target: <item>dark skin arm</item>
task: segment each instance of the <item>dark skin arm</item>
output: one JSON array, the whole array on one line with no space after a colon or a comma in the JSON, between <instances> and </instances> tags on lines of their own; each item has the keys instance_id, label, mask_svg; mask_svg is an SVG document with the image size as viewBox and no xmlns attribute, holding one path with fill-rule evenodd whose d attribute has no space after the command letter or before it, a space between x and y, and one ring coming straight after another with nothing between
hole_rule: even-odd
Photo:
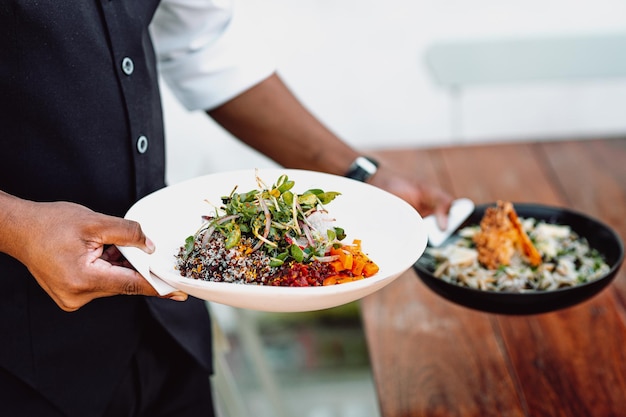
<instances>
[{"instance_id":1,"label":"dark skin arm","mask_svg":"<svg viewBox=\"0 0 626 417\"><path fill-rule=\"evenodd\" d=\"M74 311L96 298L122 294L158 295L153 287L136 271L127 264L113 245L137 247L150 254L155 250L138 223L94 212L82 206L64 202L42 203L23 200L0 191L0 251L14 257L26 265L39 284L63 310ZM304 108L275 74L227 103L209 112L212 117L244 142L286 167L320 171L341 175L345 173L352 162L360 153L348 145L326 128ZM445 192L383 165L369 182L405 199L425 215L435 212L444 220L453 199ZM186 299L187 294L176 292L165 297L180 301Z\"/></svg>"},{"instance_id":2,"label":"dark skin arm","mask_svg":"<svg viewBox=\"0 0 626 417\"><path fill-rule=\"evenodd\" d=\"M340 175L345 174L351 164L361 153L344 142L322 124L302 105L281 80L278 75L274 74L234 99L208 112L210 116L235 136L253 148L264 154L286 168L295 168L319 171ZM434 213L438 219L440 227L445 227L452 198L447 192L402 172L395 172L392 167L383 164L369 182L404 199L412 205L424 216Z\"/></svg>"},{"instance_id":3,"label":"dark skin arm","mask_svg":"<svg viewBox=\"0 0 626 417\"><path fill-rule=\"evenodd\" d=\"M64 202L41 203L20 199L0 191L0 251L14 257L26 265L39 284L62 310L74 311L96 298L121 294L134 295L139 294L155 296L157 292L139 273L125 264L116 248L110 245L135 246L151 254L154 250L152 242L146 237L138 223L131 221L94 212L80 205ZM180 301L188 296L180 291L167 296Z\"/></svg>"}]
</instances>

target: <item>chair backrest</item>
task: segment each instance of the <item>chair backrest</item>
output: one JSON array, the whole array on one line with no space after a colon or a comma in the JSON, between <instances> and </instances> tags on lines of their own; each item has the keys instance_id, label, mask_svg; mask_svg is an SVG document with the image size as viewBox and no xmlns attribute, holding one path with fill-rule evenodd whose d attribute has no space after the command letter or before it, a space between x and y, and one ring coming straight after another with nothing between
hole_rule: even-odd
<instances>
[{"instance_id":1,"label":"chair backrest","mask_svg":"<svg viewBox=\"0 0 626 417\"><path fill-rule=\"evenodd\" d=\"M501 83L514 83L534 81L564 81L580 79L597 79L626 76L626 34L609 34L592 36L486 40L471 40L440 42L432 45L425 53L426 64L434 80L443 87L462 88L473 85Z\"/></svg>"}]
</instances>

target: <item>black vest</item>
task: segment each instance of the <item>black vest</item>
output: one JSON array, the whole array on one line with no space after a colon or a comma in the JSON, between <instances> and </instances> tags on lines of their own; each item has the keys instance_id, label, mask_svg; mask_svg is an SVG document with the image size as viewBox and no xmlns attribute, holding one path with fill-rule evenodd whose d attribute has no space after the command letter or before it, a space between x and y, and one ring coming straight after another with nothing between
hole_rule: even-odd
<instances>
[{"instance_id":1,"label":"black vest","mask_svg":"<svg viewBox=\"0 0 626 417\"><path fill-rule=\"evenodd\" d=\"M1 0L0 5L0 189L16 196L37 201L73 201L100 212L120 216L139 198L164 186L165 164L163 130L155 59L147 27L158 4L157 0ZM193 298L183 303L144 297L122 296L96 300L74 313L62 312L41 289L22 264L0 253L0 283L3 295L0 305L0 334L8 335L0 345L0 365L34 387L71 416L95 416L102 411L133 352L141 324L141 313L147 303L153 315L207 368L211 367L210 325L204 303Z\"/></svg>"}]
</instances>

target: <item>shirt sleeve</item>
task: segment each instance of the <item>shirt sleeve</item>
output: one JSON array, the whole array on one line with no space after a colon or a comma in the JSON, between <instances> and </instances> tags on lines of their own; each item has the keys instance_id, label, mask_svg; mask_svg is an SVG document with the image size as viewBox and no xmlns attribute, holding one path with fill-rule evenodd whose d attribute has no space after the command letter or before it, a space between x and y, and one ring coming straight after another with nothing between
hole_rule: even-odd
<instances>
[{"instance_id":1,"label":"shirt sleeve","mask_svg":"<svg viewBox=\"0 0 626 417\"><path fill-rule=\"evenodd\" d=\"M234 2L229 0L163 0L157 10L150 27L162 77L177 98L189 110L209 110L233 98L266 78L275 71L275 65L269 49L261 40L260 36L236 17Z\"/></svg>"}]
</instances>

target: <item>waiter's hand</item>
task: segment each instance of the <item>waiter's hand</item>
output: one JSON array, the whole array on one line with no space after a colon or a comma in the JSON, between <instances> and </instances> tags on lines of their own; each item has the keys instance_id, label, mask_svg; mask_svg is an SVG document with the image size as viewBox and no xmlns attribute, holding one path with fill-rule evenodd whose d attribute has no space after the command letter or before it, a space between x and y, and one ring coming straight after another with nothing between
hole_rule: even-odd
<instances>
[{"instance_id":1,"label":"waiter's hand","mask_svg":"<svg viewBox=\"0 0 626 417\"><path fill-rule=\"evenodd\" d=\"M29 219L29 222L22 222L17 236L20 244L13 246L12 255L26 265L39 284L64 311L74 311L97 298L122 294L156 296L158 292L135 270L123 263L123 259L117 249L108 245L134 246L149 254L154 251L153 243L147 238L137 222L98 213L76 204L63 202L43 203L27 202L21 206L24 211L19 214L19 219ZM166 297L180 301L186 299L186 294L178 291Z\"/></svg>"},{"instance_id":2,"label":"waiter's hand","mask_svg":"<svg viewBox=\"0 0 626 417\"><path fill-rule=\"evenodd\" d=\"M453 197L443 190L431 184L424 182L405 173L397 172L385 165L381 165L376 173L369 182L374 185L400 197L413 206L423 217L434 214L436 218L438 226L443 230L447 227L448 215L451 205L453 201Z\"/></svg>"}]
</instances>

